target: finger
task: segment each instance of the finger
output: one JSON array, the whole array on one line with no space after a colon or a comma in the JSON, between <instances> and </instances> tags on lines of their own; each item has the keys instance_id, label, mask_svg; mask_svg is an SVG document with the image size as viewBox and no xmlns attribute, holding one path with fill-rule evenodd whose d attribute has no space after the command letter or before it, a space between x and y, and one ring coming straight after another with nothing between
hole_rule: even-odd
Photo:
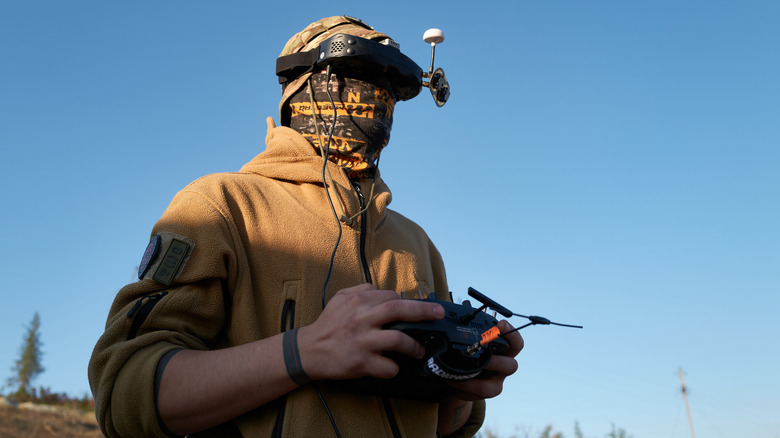
<instances>
[{"instance_id":1,"label":"finger","mask_svg":"<svg viewBox=\"0 0 780 438\"><path fill-rule=\"evenodd\" d=\"M397 300L401 298L393 291L376 289L372 284L368 283L362 284L339 290L334 298L338 297L349 302L353 301L358 304L376 305L391 300Z\"/></svg>"},{"instance_id":2,"label":"finger","mask_svg":"<svg viewBox=\"0 0 780 438\"><path fill-rule=\"evenodd\" d=\"M449 382L449 385L461 392L456 397L465 400L476 400L496 397L502 392L503 388L504 376L494 376L486 379L474 379L458 382Z\"/></svg>"},{"instance_id":3,"label":"finger","mask_svg":"<svg viewBox=\"0 0 780 438\"><path fill-rule=\"evenodd\" d=\"M398 330L381 330L376 333L374 340L374 345L378 351L394 351L411 357L417 359L422 359L425 353L425 348L420 343L410 336Z\"/></svg>"},{"instance_id":4,"label":"finger","mask_svg":"<svg viewBox=\"0 0 780 438\"><path fill-rule=\"evenodd\" d=\"M413 322L431 320L437 320L444 317L444 308L439 304L417 300L399 300L389 300L371 309L372 317L380 324L384 324L399 321Z\"/></svg>"},{"instance_id":5,"label":"finger","mask_svg":"<svg viewBox=\"0 0 780 438\"><path fill-rule=\"evenodd\" d=\"M359 362L353 364L350 374L358 376L372 376L382 378L390 378L396 375L399 371L399 365L391 359L378 353L365 355Z\"/></svg>"},{"instance_id":6,"label":"finger","mask_svg":"<svg viewBox=\"0 0 780 438\"><path fill-rule=\"evenodd\" d=\"M513 374L517 371L518 367L518 363L513 357L497 355L493 355L485 368L487 370L497 374L505 377Z\"/></svg>"},{"instance_id":7,"label":"finger","mask_svg":"<svg viewBox=\"0 0 780 438\"><path fill-rule=\"evenodd\" d=\"M480 377L461 382L453 382L449 384L462 392L458 397L467 400L474 400L494 397L500 394L503 389L503 383L506 378L516 372L518 368L518 363L513 357L497 355L493 355L490 361L485 368L485 373Z\"/></svg>"},{"instance_id":8,"label":"finger","mask_svg":"<svg viewBox=\"0 0 780 438\"><path fill-rule=\"evenodd\" d=\"M364 316L369 315L375 307L389 301L396 301L401 299L395 292L387 290L377 290L370 283L339 290L336 295L331 299L326 307L325 311L334 312L346 313L353 316Z\"/></svg>"},{"instance_id":9,"label":"finger","mask_svg":"<svg viewBox=\"0 0 780 438\"><path fill-rule=\"evenodd\" d=\"M352 357L343 363L344 366L339 371L337 379L346 379L367 376L372 376L382 378L390 378L396 375L399 371L399 365L394 361L378 352L366 352Z\"/></svg>"},{"instance_id":10,"label":"finger","mask_svg":"<svg viewBox=\"0 0 780 438\"><path fill-rule=\"evenodd\" d=\"M508 351L503 356L515 357L524 347L524 341L522 337L518 331L510 333L509 332L515 329L507 320L501 320L498 325L501 333L508 333L503 337L509 343L509 347Z\"/></svg>"},{"instance_id":11,"label":"finger","mask_svg":"<svg viewBox=\"0 0 780 438\"><path fill-rule=\"evenodd\" d=\"M400 369L399 365L393 360L384 356L379 355L374 357L369 368L365 374L384 379L389 379L397 375Z\"/></svg>"}]
</instances>

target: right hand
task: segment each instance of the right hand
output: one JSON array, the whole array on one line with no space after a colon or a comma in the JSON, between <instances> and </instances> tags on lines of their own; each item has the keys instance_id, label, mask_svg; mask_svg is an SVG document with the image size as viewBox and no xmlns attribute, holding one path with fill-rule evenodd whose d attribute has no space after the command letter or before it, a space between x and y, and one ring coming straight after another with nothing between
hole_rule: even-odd
<instances>
[{"instance_id":1,"label":"right hand","mask_svg":"<svg viewBox=\"0 0 780 438\"><path fill-rule=\"evenodd\" d=\"M395 351L419 359L425 355L424 347L414 339L398 330L384 330L382 325L396 321L407 321L411 322L442 319L444 315L444 308L438 304L416 300L402 300L396 292L388 290L377 290L370 284L363 284L341 290L335 294L317 320L311 325L299 329L298 342L302 366L307 375L314 380L328 379L336 380L370 376L382 378L391 378L399 372L399 366L394 360L382 355L382 351Z\"/></svg>"}]
</instances>

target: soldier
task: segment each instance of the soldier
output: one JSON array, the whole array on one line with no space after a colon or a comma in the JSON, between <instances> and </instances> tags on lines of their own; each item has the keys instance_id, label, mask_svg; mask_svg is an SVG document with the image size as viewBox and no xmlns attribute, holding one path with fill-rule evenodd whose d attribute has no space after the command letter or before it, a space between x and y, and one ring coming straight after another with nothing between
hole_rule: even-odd
<instances>
[{"instance_id":1,"label":"soldier","mask_svg":"<svg viewBox=\"0 0 780 438\"><path fill-rule=\"evenodd\" d=\"M442 258L422 228L388 207L391 194L376 169L380 152L388 143L395 101L408 98L393 77L362 69L325 71L314 67L283 78L279 128L269 117L266 149L235 173L210 175L195 181L178 193L155 227L139 268L139 281L122 288L111 307L105 332L96 345L88 370L100 425L106 436L386 436L433 437L438 435L473 436L484 421L485 399L500 394L503 380L518 368L514 357L523 347L518 332L506 336L511 348L505 356L494 356L487 367L491 376L457 383L455 395L438 403L343 391L338 382L364 376L390 378L398 373L398 364L381 353L391 351L421 359L425 352L421 344L400 331L381 328L389 322L435 320L444 317L441 304L399 298L399 292L414 291L423 295L448 290ZM392 43L389 38L359 20L347 16L321 19L289 39L281 56L307 53L338 33L375 41ZM502 333L511 329L507 321L500 321Z\"/></svg>"}]
</instances>

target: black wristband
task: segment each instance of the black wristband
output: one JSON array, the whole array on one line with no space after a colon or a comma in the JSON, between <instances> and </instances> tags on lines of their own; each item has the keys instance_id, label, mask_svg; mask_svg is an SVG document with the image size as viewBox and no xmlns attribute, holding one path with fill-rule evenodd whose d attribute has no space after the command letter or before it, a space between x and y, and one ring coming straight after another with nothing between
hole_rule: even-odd
<instances>
[{"instance_id":1,"label":"black wristband","mask_svg":"<svg viewBox=\"0 0 780 438\"><path fill-rule=\"evenodd\" d=\"M284 332L283 337L283 356L287 372L291 379L300 386L310 383L312 381L306 374L303 369L298 348L297 338L298 328Z\"/></svg>"}]
</instances>

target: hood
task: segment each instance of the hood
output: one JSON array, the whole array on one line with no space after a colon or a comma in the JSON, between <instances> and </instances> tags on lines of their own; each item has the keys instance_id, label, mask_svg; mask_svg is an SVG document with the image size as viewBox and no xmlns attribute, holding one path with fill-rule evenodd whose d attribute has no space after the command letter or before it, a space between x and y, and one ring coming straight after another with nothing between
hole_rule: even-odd
<instances>
[{"instance_id":1,"label":"hood","mask_svg":"<svg viewBox=\"0 0 780 438\"><path fill-rule=\"evenodd\" d=\"M285 127L276 127L273 120L270 116L267 120L268 128L266 139L266 149L241 168L240 173L252 173L275 179L309 183L322 183L322 159L316 152L312 145L302 136L292 129ZM330 168L334 181L338 179L337 175L344 173L336 166Z\"/></svg>"},{"instance_id":2,"label":"hood","mask_svg":"<svg viewBox=\"0 0 780 438\"><path fill-rule=\"evenodd\" d=\"M296 131L284 126L276 127L273 120L270 116L267 120L268 128L266 139L266 149L241 168L240 173L251 173L274 179L302 183L307 183L323 185L322 167L323 159L306 139ZM352 185L343 168L328 160L327 164L335 186L331 188L349 206L348 211L358 207L350 205L357 203ZM392 198L389 188L385 185L377 169L375 183L372 209L378 209L381 217ZM372 180L364 180L360 182L363 193L367 198L371 188Z\"/></svg>"}]
</instances>

